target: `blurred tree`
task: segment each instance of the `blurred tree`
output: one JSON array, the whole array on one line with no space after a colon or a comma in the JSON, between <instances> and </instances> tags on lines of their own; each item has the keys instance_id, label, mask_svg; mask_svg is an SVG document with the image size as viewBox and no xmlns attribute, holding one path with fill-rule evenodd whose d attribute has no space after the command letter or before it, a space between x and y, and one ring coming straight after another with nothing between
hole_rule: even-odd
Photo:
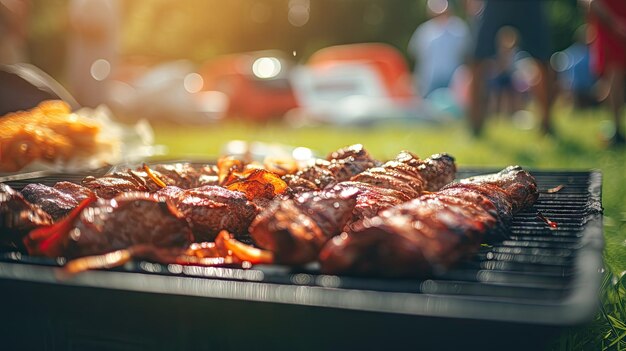
<instances>
[{"instance_id":1,"label":"blurred tree","mask_svg":"<svg viewBox=\"0 0 626 351\"><path fill-rule=\"evenodd\" d=\"M66 45L66 34L68 26L67 5L67 0L32 0L29 24L28 43L28 55L32 63L57 79L63 81Z\"/></svg>"},{"instance_id":2,"label":"blurred tree","mask_svg":"<svg viewBox=\"0 0 626 351\"><path fill-rule=\"evenodd\" d=\"M297 59L304 60L318 49L330 45L373 41L389 43L404 52L410 37L415 28L426 19L425 0L183 0L179 1L163 0L134 0L123 2L123 40L121 54L125 56L146 56L161 60L185 58L200 62L219 54L267 49L279 49L288 53L297 52ZM33 0L30 28L29 50L33 62L56 77L62 77L65 53L65 34L67 30L67 0ZM571 45L573 32L584 20L575 0L550 0L545 2L549 9L554 49L559 50ZM462 0L450 0L457 14L463 17L465 13ZM301 12L293 12L300 17L291 17L294 6Z\"/></svg>"}]
</instances>

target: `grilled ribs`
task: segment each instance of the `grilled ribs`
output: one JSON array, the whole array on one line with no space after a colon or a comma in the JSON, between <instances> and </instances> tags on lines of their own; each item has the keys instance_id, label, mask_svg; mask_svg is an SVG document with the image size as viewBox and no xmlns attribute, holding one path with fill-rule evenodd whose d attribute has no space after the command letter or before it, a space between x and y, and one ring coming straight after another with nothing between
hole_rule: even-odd
<instances>
[{"instance_id":1,"label":"grilled ribs","mask_svg":"<svg viewBox=\"0 0 626 351\"><path fill-rule=\"evenodd\" d=\"M363 221L356 226L329 241L321 251L319 258L323 272L333 274L372 274L386 276L426 276L448 269L460 260L476 251L485 234L510 220L515 213L533 204L539 198L535 179L527 172L518 167L509 167L496 174L469 178L446 186L439 192L422 195L418 198L382 211L379 215Z\"/></svg>"},{"instance_id":2,"label":"grilled ribs","mask_svg":"<svg viewBox=\"0 0 626 351\"><path fill-rule=\"evenodd\" d=\"M273 252L278 262L289 264L304 264L316 259L323 245L333 237L362 220L376 215L380 210L403 203L418 196L428 188L432 190L434 184L446 183L454 179L456 169L453 158L447 155L436 155L425 161L408 152L402 151L395 160L390 161L379 167L373 167L351 177L349 181L343 181L319 191L299 193L292 200L275 199L273 204L267 207L252 223L249 230L252 237L259 246Z\"/></svg>"}]
</instances>

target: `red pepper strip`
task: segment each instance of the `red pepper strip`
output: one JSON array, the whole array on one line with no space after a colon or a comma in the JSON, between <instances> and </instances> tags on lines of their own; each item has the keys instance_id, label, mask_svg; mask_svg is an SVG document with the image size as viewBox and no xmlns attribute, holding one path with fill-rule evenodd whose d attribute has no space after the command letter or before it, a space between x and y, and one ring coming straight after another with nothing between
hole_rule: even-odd
<instances>
[{"instance_id":1,"label":"red pepper strip","mask_svg":"<svg viewBox=\"0 0 626 351\"><path fill-rule=\"evenodd\" d=\"M538 210L537 214L537 218L545 222L550 228L554 229L558 228L558 223L553 221L552 221L546 217L540 212Z\"/></svg>"},{"instance_id":2,"label":"red pepper strip","mask_svg":"<svg viewBox=\"0 0 626 351\"><path fill-rule=\"evenodd\" d=\"M553 188L546 190L546 193L550 194L560 192L558 191L562 190L565 186L562 184Z\"/></svg>"},{"instance_id":3,"label":"red pepper strip","mask_svg":"<svg viewBox=\"0 0 626 351\"><path fill-rule=\"evenodd\" d=\"M51 257L63 256L63 240L68 234L72 228L76 219L85 208L97 200L96 195L92 193L89 197L80 202L78 206L71 211L70 214L61 220L51 225L37 228L31 231L24 239L24 243L30 255L39 255Z\"/></svg>"},{"instance_id":4,"label":"red pepper strip","mask_svg":"<svg viewBox=\"0 0 626 351\"><path fill-rule=\"evenodd\" d=\"M159 248L149 245L136 245L125 249L119 250L104 254L82 257L69 261L64 267L64 272L71 275L90 270L111 268L120 266L133 259L137 259L166 264L195 265L204 266L222 266L243 263L240 259L230 255L210 257L202 257L196 256L183 252L184 249L178 248Z\"/></svg>"},{"instance_id":5,"label":"red pepper strip","mask_svg":"<svg viewBox=\"0 0 626 351\"><path fill-rule=\"evenodd\" d=\"M164 188L168 185L162 181L159 177L154 174L152 170L148 167L148 165L144 163L143 166L144 171L147 173L148 177L152 179L160 188Z\"/></svg>"},{"instance_id":6,"label":"red pepper strip","mask_svg":"<svg viewBox=\"0 0 626 351\"><path fill-rule=\"evenodd\" d=\"M97 269L110 268L122 265L129 261L132 257L133 254L131 250L127 249L123 249L101 255L89 256L76 259L69 262L64 266L65 273L74 274L93 269Z\"/></svg>"},{"instance_id":7,"label":"red pepper strip","mask_svg":"<svg viewBox=\"0 0 626 351\"><path fill-rule=\"evenodd\" d=\"M234 256L244 261L248 261L252 264L270 264L274 262L274 256L271 251L263 250L254 247L243 243L231 237L231 236L227 231L223 230L217 235L216 242L221 241L227 249L231 251Z\"/></svg>"}]
</instances>

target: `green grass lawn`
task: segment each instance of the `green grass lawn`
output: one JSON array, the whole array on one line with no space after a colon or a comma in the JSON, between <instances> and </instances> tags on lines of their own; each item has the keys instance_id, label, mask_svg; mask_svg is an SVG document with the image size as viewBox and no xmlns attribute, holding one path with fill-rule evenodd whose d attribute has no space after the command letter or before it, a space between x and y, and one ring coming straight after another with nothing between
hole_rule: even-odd
<instances>
[{"instance_id":1,"label":"green grass lawn","mask_svg":"<svg viewBox=\"0 0 626 351\"><path fill-rule=\"evenodd\" d=\"M461 121L441 126L414 124L401 124L378 126L366 128L341 128L324 126L293 129L278 123L261 126L239 122L232 122L202 126L154 125L156 143L165 145L169 148L168 158L215 159L220 153L221 147L228 141L235 139L250 141L276 142L296 146L306 146L318 151L321 155L348 144L361 143L378 159L393 158L397 152L403 149L410 150L423 157L439 152L447 152L453 155L461 167L478 167L501 168L513 164L536 169L601 170L603 175L603 202L606 245L605 258L607 273L602 292L603 308L595 320L587 326L569 329L554 345L554 349L598 350L603 349L626 349L626 301L623 274L626 269L626 149L610 149L604 144L602 136L610 118L608 112L602 109L587 111L574 111L566 107L558 107L555 114L556 137L541 136L537 130L523 130L516 128L510 120L505 118L492 119L487 126L486 133L479 139L472 138Z\"/></svg>"}]
</instances>

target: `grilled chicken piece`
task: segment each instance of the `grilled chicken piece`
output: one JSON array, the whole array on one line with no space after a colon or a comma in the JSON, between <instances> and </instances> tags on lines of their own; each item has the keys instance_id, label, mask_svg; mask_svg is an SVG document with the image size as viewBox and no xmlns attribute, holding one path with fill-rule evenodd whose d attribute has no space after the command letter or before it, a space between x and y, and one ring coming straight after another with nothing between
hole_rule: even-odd
<instances>
[{"instance_id":1,"label":"grilled chicken piece","mask_svg":"<svg viewBox=\"0 0 626 351\"><path fill-rule=\"evenodd\" d=\"M89 197L92 192L86 188L76 184L68 182L60 182L51 187L41 184L30 184L23 188L21 192L25 199L31 203L39 206L52 217L55 221L65 216L83 200Z\"/></svg>"},{"instance_id":2,"label":"grilled chicken piece","mask_svg":"<svg viewBox=\"0 0 626 351\"><path fill-rule=\"evenodd\" d=\"M53 221L52 217L38 206L32 204L25 199L22 194L16 191L6 184L0 183L0 250L8 250L23 249L22 242L22 237L31 230L39 226L50 225Z\"/></svg>"},{"instance_id":3,"label":"grilled chicken piece","mask_svg":"<svg viewBox=\"0 0 626 351\"><path fill-rule=\"evenodd\" d=\"M135 170L127 170L123 172L117 172L97 178L89 176L82 180L82 185L95 192L98 197L108 199L112 198L124 192L154 192L162 188L142 169ZM217 170L215 166L208 166L195 167L187 163L178 163L180 164L162 165L155 165L153 171L154 175L168 185L176 186L185 189L198 187L206 185L217 185L218 181Z\"/></svg>"},{"instance_id":4,"label":"grilled chicken piece","mask_svg":"<svg viewBox=\"0 0 626 351\"><path fill-rule=\"evenodd\" d=\"M426 276L448 269L460 260L476 251L485 233L498 227L498 223L507 222L513 214L533 204L539 198L535 178L519 167L509 167L496 174L466 179L447 186L439 192L426 195L383 211L378 216L365 220L348 232L334 238L325 245L319 257L323 272L333 274L373 274L387 276Z\"/></svg>"},{"instance_id":5,"label":"grilled chicken piece","mask_svg":"<svg viewBox=\"0 0 626 351\"><path fill-rule=\"evenodd\" d=\"M78 207L73 213L54 225L40 228L29 233L24 242L30 254L52 257L62 256L70 258L102 254L140 244L147 244L159 247L184 247L193 242L193 235L184 215L171 204L167 203L165 197L154 194L129 192L120 195L110 200L101 199L83 208Z\"/></svg>"},{"instance_id":6,"label":"grilled chicken piece","mask_svg":"<svg viewBox=\"0 0 626 351\"><path fill-rule=\"evenodd\" d=\"M212 241L221 230L225 230L236 235L244 234L258 212L257 207L247 199L245 193L230 190L217 186L206 185L202 187L184 190L177 187L169 186L158 191L157 194L164 196L176 207L180 214L186 218L190 224L197 241Z\"/></svg>"},{"instance_id":7,"label":"grilled chicken piece","mask_svg":"<svg viewBox=\"0 0 626 351\"><path fill-rule=\"evenodd\" d=\"M274 253L277 262L287 264L304 264L315 260L322 246L331 238L339 233L352 216L352 212L356 202L356 192L352 190L344 190L339 189L299 194L292 199L282 198L274 201L254 219L249 230L251 235L258 246Z\"/></svg>"}]
</instances>

